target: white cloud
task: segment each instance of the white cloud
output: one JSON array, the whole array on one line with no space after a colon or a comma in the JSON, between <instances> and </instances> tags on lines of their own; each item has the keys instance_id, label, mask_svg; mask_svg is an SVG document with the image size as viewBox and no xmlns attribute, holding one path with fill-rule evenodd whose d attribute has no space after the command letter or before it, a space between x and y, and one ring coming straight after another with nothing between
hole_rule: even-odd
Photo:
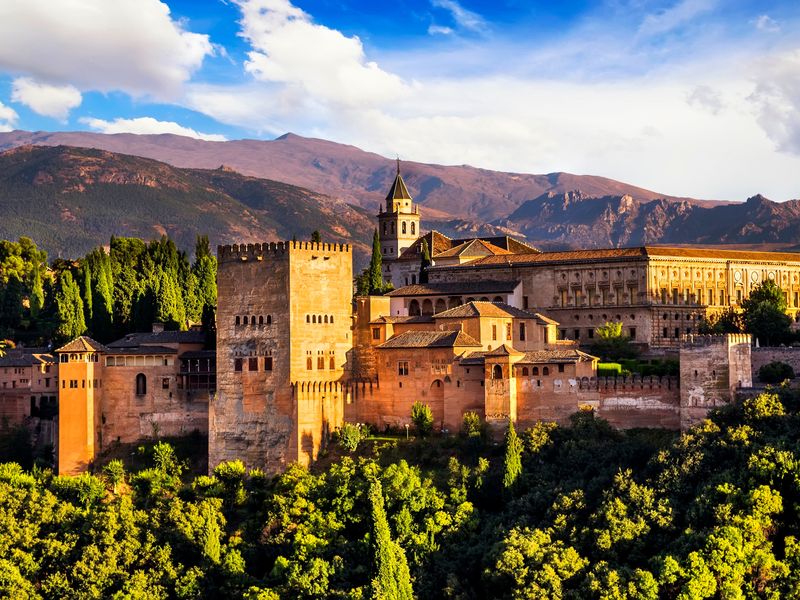
<instances>
[{"instance_id":1,"label":"white cloud","mask_svg":"<svg viewBox=\"0 0 800 600\"><path fill-rule=\"evenodd\" d=\"M18 120L18 115L12 108L7 106L0 102L0 132L4 132L13 130Z\"/></svg>"},{"instance_id":2,"label":"white cloud","mask_svg":"<svg viewBox=\"0 0 800 600\"><path fill-rule=\"evenodd\" d=\"M449 12L456 24L461 28L475 32L482 33L488 30L488 26L484 18L480 15L463 7L457 0L431 0L431 5L437 8L441 8Z\"/></svg>"},{"instance_id":3,"label":"white cloud","mask_svg":"<svg viewBox=\"0 0 800 600\"><path fill-rule=\"evenodd\" d=\"M41 83L27 77L19 77L14 80L12 86L12 101L24 104L38 114L55 118L65 122L69 112L81 104L82 98L81 92L72 85L57 86Z\"/></svg>"},{"instance_id":4,"label":"white cloud","mask_svg":"<svg viewBox=\"0 0 800 600\"><path fill-rule=\"evenodd\" d=\"M244 68L259 81L285 86L285 93L292 94L299 89L322 104L361 107L379 105L407 93L407 85L397 76L383 70L374 62L367 61L361 41L358 37L347 37L338 31L312 23L310 16L286 0L235 0L242 12L241 35L253 46Z\"/></svg>"},{"instance_id":5,"label":"white cloud","mask_svg":"<svg viewBox=\"0 0 800 600\"><path fill-rule=\"evenodd\" d=\"M701 84L694 87L687 95L687 101L689 105L697 107L706 110L712 114L716 115L723 109L724 105L721 94L709 86Z\"/></svg>"},{"instance_id":6,"label":"white cloud","mask_svg":"<svg viewBox=\"0 0 800 600\"><path fill-rule=\"evenodd\" d=\"M427 32L431 35L450 35L454 33L454 31L451 27L437 25L432 23L428 28Z\"/></svg>"},{"instance_id":7,"label":"white cloud","mask_svg":"<svg viewBox=\"0 0 800 600\"><path fill-rule=\"evenodd\" d=\"M215 52L207 36L186 31L183 24L171 18L169 7L158 0L3 0L0 4L0 69L18 75L30 76L39 81L55 85L71 85L81 90L123 91L136 96L149 96L163 101L179 97L183 85L201 65L204 57Z\"/></svg>"},{"instance_id":8,"label":"white cloud","mask_svg":"<svg viewBox=\"0 0 800 600\"><path fill-rule=\"evenodd\" d=\"M130 119L118 118L111 121L94 118L81 118L79 121L100 132L108 134L124 133L147 134L174 134L209 141L226 141L224 135L201 133L193 129L182 126L175 122L169 121L160 121L150 117L139 117Z\"/></svg>"},{"instance_id":9,"label":"white cloud","mask_svg":"<svg viewBox=\"0 0 800 600\"><path fill-rule=\"evenodd\" d=\"M647 14L638 30L638 35L643 38L655 36L666 33L690 21L696 17L713 9L716 4L716 0L679 0L677 3L666 9L654 14Z\"/></svg>"},{"instance_id":10,"label":"white cloud","mask_svg":"<svg viewBox=\"0 0 800 600\"><path fill-rule=\"evenodd\" d=\"M756 69L756 89L750 97L758 112L758 122L779 150L800 156L800 49L764 58L758 63Z\"/></svg>"},{"instance_id":11,"label":"white cloud","mask_svg":"<svg viewBox=\"0 0 800 600\"><path fill-rule=\"evenodd\" d=\"M759 16L752 22L758 30L763 32L770 33L775 33L780 31L780 27L778 23L768 15L764 14Z\"/></svg>"}]
</instances>

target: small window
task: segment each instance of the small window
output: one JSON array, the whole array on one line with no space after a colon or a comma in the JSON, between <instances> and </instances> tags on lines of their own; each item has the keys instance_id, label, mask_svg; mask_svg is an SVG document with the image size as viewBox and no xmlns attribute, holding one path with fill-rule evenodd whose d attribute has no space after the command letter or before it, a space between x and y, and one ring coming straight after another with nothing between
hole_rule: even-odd
<instances>
[{"instance_id":1,"label":"small window","mask_svg":"<svg viewBox=\"0 0 800 600\"><path fill-rule=\"evenodd\" d=\"M164 377L163 379L162 377L162 389L167 390L169 389L170 385L170 380L168 377Z\"/></svg>"},{"instance_id":2,"label":"small window","mask_svg":"<svg viewBox=\"0 0 800 600\"><path fill-rule=\"evenodd\" d=\"M242 324L244 325L248 325L248 316L244 316L242 320Z\"/></svg>"},{"instance_id":3,"label":"small window","mask_svg":"<svg viewBox=\"0 0 800 600\"><path fill-rule=\"evenodd\" d=\"M241 372L243 369L243 360L240 358L235 358L234 361L234 371L237 372Z\"/></svg>"},{"instance_id":4,"label":"small window","mask_svg":"<svg viewBox=\"0 0 800 600\"><path fill-rule=\"evenodd\" d=\"M406 234L407 232L407 225L405 221L403 221L401 225L402 233L402 234Z\"/></svg>"},{"instance_id":5,"label":"small window","mask_svg":"<svg viewBox=\"0 0 800 600\"><path fill-rule=\"evenodd\" d=\"M317 369L320 370L324 370L325 368L325 363L324 356L318 356L317 361Z\"/></svg>"},{"instance_id":6,"label":"small window","mask_svg":"<svg viewBox=\"0 0 800 600\"><path fill-rule=\"evenodd\" d=\"M147 391L147 385L146 376L141 373L136 375L135 383L136 391L136 395L141 396L146 395Z\"/></svg>"},{"instance_id":7,"label":"small window","mask_svg":"<svg viewBox=\"0 0 800 600\"><path fill-rule=\"evenodd\" d=\"M335 357L333 356L331 356L329 360L329 369L331 370L335 370L336 368L336 364Z\"/></svg>"},{"instance_id":8,"label":"small window","mask_svg":"<svg viewBox=\"0 0 800 600\"><path fill-rule=\"evenodd\" d=\"M272 371L273 369L273 357L269 356L264 358L264 370L267 371Z\"/></svg>"},{"instance_id":9,"label":"small window","mask_svg":"<svg viewBox=\"0 0 800 600\"><path fill-rule=\"evenodd\" d=\"M549 376L549 367L543 367L542 374L544 376Z\"/></svg>"},{"instance_id":10,"label":"small window","mask_svg":"<svg viewBox=\"0 0 800 600\"><path fill-rule=\"evenodd\" d=\"M558 364L558 371L559 373L563 373L565 369L565 365L563 364Z\"/></svg>"},{"instance_id":11,"label":"small window","mask_svg":"<svg viewBox=\"0 0 800 600\"><path fill-rule=\"evenodd\" d=\"M252 372L258 370L258 358L256 357L250 357L248 360L248 370Z\"/></svg>"},{"instance_id":12,"label":"small window","mask_svg":"<svg viewBox=\"0 0 800 600\"><path fill-rule=\"evenodd\" d=\"M380 328L372 328L372 339L375 340L379 340L380 338Z\"/></svg>"},{"instance_id":13,"label":"small window","mask_svg":"<svg viewBox=\"0 0 800 600\"><path fill-rule=\"evenodd\" d=\"M526 323L522 322L519 325L519 337L520 341L525 341L526 337L526 331L525 324Z\"/></svg>"},{"instance_id":14,"label":"small window","mask_svg":"<svg viewBox=\"0 0 800 600\"><path fill-rule=\"evenodd\" d=\"M328 317L326 314L324 317L324 323L327 324L328 322Z\"/></svg>"},{"instance_id":15,"label":"small window","mask_svg":"<svg viewBox=\"0 0 800 600\"><path fill-rule=\"evenodd\" d=\"M629 330L629 336L631 340L635 340L636 338L636 328L634 327L630 327Z\"/></svg>"},{"instance_id":16,"label":"small window","mask_svg":"<svg viewBox=\"0 0 800 600\"><path fill-rule=\"evenodd\" d=\"M311 322L311 316L307 314L306 317L306 322L309 323Z\"/></svg>"},{"instance_id":17,"label":"small window","mask_svg":"<svg viewBox=\"0 0 800 600\"><path fill-rule=\"evenodd\" d=\"M258 323L259 325L263 325L264 323L264 319L263 315L260 315L258 318Z\"/></svg>"},{"instance_id":18,"label":"small window","mask_svg":"<svg viewBox=\"0 0 800 600\"><path fill-rule=\"evenodd\" d=\"M512 324L507 322L506 327L506 340L508 341L512 340Z\"/></svg>"},{"instance_id":19,"label":"small window","mask_svg":"<svg viewBox=\"0 0 800 600\"><path fill-rule=\"evenodd\" d=\"M522 370L522 376L526 377L529 376L529 371L528 367L523 367Z\"/></svg>"},{"instance_id":20,"label":"small window","mask_svg":"<svg viewBox=\"0 0 800 600\"><path fill-rule=\"evenodd\" d=\"M255 326L257 323L255 315L251 316L251 325Z\"/></svg>"},{"instance_id":21,"label":"small window","mask_svg":"<svg viewBox=\"0 0 800 600\"><path fill-rule=\"evenodd\" d=\"M492 379L494 380L498 380L503 378L503 374L501 365L497 364L493 366L492 371Z\"/></svg>"},{"instance_id":22,"label":"small window","mask_svg":"<svg viewBox=\"0 0 800 600\"><path fill-rule=\"evenodd\" d=\"M307 370L312 370L313 368L313 361L311 357L307 357L306 366Z\"/></svg>"},{"instance_id":23,"label":"small window","mask_svg":"<svg viewBox=\"0 0 800 600\"><path fill-rule=\"evenodd\" d=\"M317 322L316 315L312 315L312 323L316 324L315 323Z\"/></svg>"},{"instance_id":24,"label":"small window","mask_svg":"<svg viewBox=\"0 0 800 600\"><path fill-rule=\"evenodd\" d=\"M411 234L414 235L416 232L415 223L413 222L411 222L410 229Z\"/></svg>"},{"instance_id":25,"label":"small window","mask_svg":"<svg viewBox=\"0 0 800 600\"><path fill-rule=\"evenodd\" d=\"M63 363L68 363L69 359L67 354L62 354L60 357L60 362Z\"/></svg>"},{"instance_id":26,"label":"small window","mask_svg":"<svg viewBox=\"0 0 800 600\"><path fill-rule=\"evenodd\" d=\"M272 319L271 315L267 315L266 320L267 325L271 325L272 323Z\"/></svg>"},{"instance_id":27,"label":"small window","mask_svg":"<svg viewBox=\"0 0 800 600\"><path fill-rule=\"evenodd\" d=\"M492 340L495 341L497 340L497 327L496 325L492 325Z\"/></svg>"},{"instance_id":28,"label":"small window","mask_svg":"<svg viewBox=\"0 0 800 600\"><path fill-rule=\"evenodd\" d=\"M401 376L407 376L409 373L409 362L407 361L402 361L398 362L398 375Z\"/></svg>"},{"instance_id":29,"label":"small window","mask_svg":"<svg viewBox=\"0 0 800 600\"><path fill-rule=\"evenodd\" d=\"M593 339L594 337L594 331L593 329L589 329L588 331L587 329L587 335L589 339Z\"/></svg>"},{"instance_id":30,"label":"small window","mask_svg":"<svg viewBox=\"0 0 800 600\"><path fill-rule=\"evenodd\" d=\"M532 369L532 373L531 371L532 376L539 376L539 368L535 366Z\"/></svg>"}]
</instances>

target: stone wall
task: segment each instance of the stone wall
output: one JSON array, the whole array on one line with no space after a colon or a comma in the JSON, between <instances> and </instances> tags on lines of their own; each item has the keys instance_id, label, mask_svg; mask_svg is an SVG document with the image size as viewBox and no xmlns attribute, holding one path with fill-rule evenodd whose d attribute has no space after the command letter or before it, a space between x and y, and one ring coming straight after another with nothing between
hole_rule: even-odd
<instances>
[{"instance_id":1,"label":"stone wall","mask_svg":"<svg viewBox=\"0 0 800 600\"><path fill-rule=\"evenodd\" d=\"M790 365L794 370L796 375L800 375L800 347L762 347L760 348L751 348L751 364L752 382L758 382L758 372L761 367L772 362L782 362Z\"/></svg>"}]
</instances>

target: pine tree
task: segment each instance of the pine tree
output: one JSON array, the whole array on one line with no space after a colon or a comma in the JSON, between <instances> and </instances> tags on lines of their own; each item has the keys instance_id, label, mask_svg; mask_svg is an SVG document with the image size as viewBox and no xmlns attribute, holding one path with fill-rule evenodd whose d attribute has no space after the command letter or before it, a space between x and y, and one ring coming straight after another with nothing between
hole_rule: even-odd
<instances>
[{"instance_id":1,"label":"pine tree","mask_svg":"<svg viewBox=\"0 0 800 600\"><path fill-rule=\"evenodd\" d=\"M509 490L513 487L520 475L522 470L521 456L522 452L522 445L514 427L513 421L509 418L508 427L505 438L505 452L504 465L503 486L505 490Z\"/></svg>"},{"instance_id":2,"label":"pine tree","mask_svg":"<svg viewBox=\"0 0 800 600\"><path fill-rule=\"evenodd\" d=\"M84 318L84 309L80 291L78 286L69 270L64 270L59 277L59 286L56 295L56 318L58 323L55 333L56 338L61 341L67 341L82 335L87 330Z\"/></svg>"},{"instance_id":3,"label":"pine tree","mask_svg":"<svg viewBox=\"0 0 800 600\"><path fill-rule=\"evenodd\" d=\"M421 255L420 270L418 281L422 284L428 282L428 276L427 269L432 263L430 252L428 247L427 240L423 239L420 252Z\"/></svg>"},{"instance_id":4,"label":"pine tree","mask_svg":"<svg viewBox=\"0 0 800 600\"><path fill-rule=\"evenodd\" d=\"M413 592L410 575L406 558L404 551L400 545L392 539L385 511L381 485L378 479L373 479L370 485L369 494L373 524L372 531L373 537L372 542L374 555L374 576L372 580L372 598L384 600L413 600Z\"/></svg>"}]
</instances>

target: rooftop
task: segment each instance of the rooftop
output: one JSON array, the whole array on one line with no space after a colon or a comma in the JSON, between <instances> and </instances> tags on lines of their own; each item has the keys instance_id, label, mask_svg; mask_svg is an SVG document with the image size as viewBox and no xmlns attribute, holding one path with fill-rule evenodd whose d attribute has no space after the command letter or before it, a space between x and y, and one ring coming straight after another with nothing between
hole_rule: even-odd
<instances>
[{"instance_id":1,"label":"rooftop","mask_svg":"<svg viewBox=\"0 0 800 600\"><path fill-rule=\"evenodd\" d=\"M378 348L388 349L395 348L423 348L446 347L460 347L471 346L480 347L481 345L478 341L462 331L409 331L395 336L378 346Z\"/></svg>"},{"instance_id":2,"label":"rooftop","mask_svg":"<svg viewBox=\"0 0 800 600\"><path fill-rule=\"evenodd\" d=\"M10 349L6 351L5 355L0 356L0 367L24 367L37 366L43 364L55 363L54 357L50 354L46 352L41 352L42 349L24 348L22 349Z\"/></svg>"},{"instance_id":3,"label":"rooftop","mask_svg":"<svg viewBox=\"0 0 800 600\"><path fill-rule=\"evenodd\" d=\"M120 339L108 344L108 348L114 349L118 348L135 347L143 345L184 344L204 344L206 337L203 331L190 330L192 331L169 331L138 333L132 333L127 335Z\"/></svg>"},{"instance_id":4,"label":"rooftop","mask_svg":"<svg viewBox=\"0 0 800 600\"><path fill-rule=\"evenodd\" d=\"M539 314L516 308L506 303L501 302L471 301L467 303L442 312L434 315L436 319L483 317L537 319L549 323L557 323Z\"/></svg>"},{"instance_id":5,"label":"rooftop","mask_svg":"<svg viewBox=\"0 0 800 600\"><path fill-rule=\"evenodd\" d=\"M419 284L404 286L390 292L386 295L395 297L450 295L473 295L499 293L511 293L520 285L520 281L509 281L487 281Z\"/></svg>"},{"instance_id":6,"label":"rooftop","mask_svg":"<svg viewBox=\"0 0 800 600\"><path fill-rule=\"evenodd\" d=\"M102 344L86 336L80 336L55 351L60 353L69 352L107 352L108 348Z\"/></svg>"}]
</instances>

